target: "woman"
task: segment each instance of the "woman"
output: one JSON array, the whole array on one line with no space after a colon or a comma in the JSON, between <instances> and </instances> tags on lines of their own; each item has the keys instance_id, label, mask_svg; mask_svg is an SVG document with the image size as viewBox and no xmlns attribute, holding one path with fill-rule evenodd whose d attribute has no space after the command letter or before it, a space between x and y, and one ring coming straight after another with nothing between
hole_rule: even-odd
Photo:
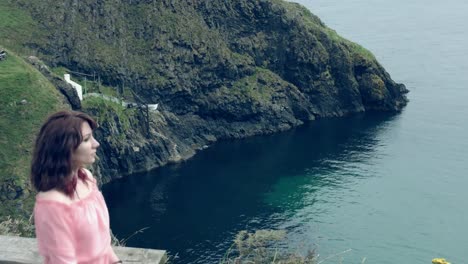
<instances>
[{"instance_id":1,"label":"woman","mask_svg":"<svg viewBox=\"0 0 468 264\"><path fill-rule=\"evenodd\" d=\"M95 162L97 149L100 145L93 136L93 131L97 126L96 122L89 116L81 112L69 111L60 111L50 116L43 125L36 139L31 169L31 180L33 185L38 192L34 210L34 216L39 252L44 258L46 264L101 264L122 263L115 254L111 246L108 211L102 195L98 189L93 175L84 167Z\"/></svg>"}]
</instances>

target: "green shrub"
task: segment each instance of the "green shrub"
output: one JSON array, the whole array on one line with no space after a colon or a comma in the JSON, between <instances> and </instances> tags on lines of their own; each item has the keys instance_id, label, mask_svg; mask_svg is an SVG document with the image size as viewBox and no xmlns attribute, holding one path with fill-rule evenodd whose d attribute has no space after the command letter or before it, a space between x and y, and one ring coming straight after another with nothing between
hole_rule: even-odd
<instances>
[{"instance_id":1,"label":"green shrub","mask_svg":"<svg viewBox=\"0 0 468 264\"><path fill-rule=\"evenodd\" d=\"M262 263L275 264L317 264L315 250L309 250L305 256L295 253L285 252L275 247L275 242L283 240L286 236L286 232L283 230L258 230L253 233L250 233L246 231L242 231L237 234L233 242L234 243L220 262L220 264L249 263L264 264Z\"/></svg>"},{"instance_id":2,"label":"green shrub","mask_svg":"<svg viewBox=\"0 0 468 264\"><path fill-rule=\"evenodd\" d=\"M0 235L13 236L31 237L35 237L35 228L32 221L32 216L28 219L23 218L19 217L14 219L9 216L6 216L3 221L0 221Z\"/></svg>"}]
</instances>

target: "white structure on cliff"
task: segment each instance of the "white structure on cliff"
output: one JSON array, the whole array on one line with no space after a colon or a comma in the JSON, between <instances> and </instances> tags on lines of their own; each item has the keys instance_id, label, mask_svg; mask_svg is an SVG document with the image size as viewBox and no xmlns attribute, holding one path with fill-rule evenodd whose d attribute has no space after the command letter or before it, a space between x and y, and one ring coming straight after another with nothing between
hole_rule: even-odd
<instances>
[{"instance_id":1,"label":"white structure on cliff","mask_svg":"<svg viewBox=\"0 0 468 264\"><path fill-rule=\"evenodd\" d=\"M149 110L154 111L156 111L158 107L158 104L149 104L147 105L149 109Z\"/></svg>"},{"instance_id":2,"label":"white structure on cliff","mask_svg":"<svg viewBox=\"0 0 468 264\"><path fill-rule=\"evenodd\" d=\"M115 97L110 96L98 93L86 93L84 97L83 94L83 90L81 85L75 82L70 79L70 74L64 74L64 80L73 87L76 91L81 102L82 100L83 102L83 98L92 97L97 97L120 104L125 107L141 107L142 104L133 103L124 101ZM158 108L158 104L146 104L146 105L150 111L156 112Z\"/></svg>"},{"instance_id":3,"label":"white structure on cliff","mask_svg":"<svg viewBox=\"0 0 468 264\"><path fill-rule=\"evenodd\" d=\"M66 82L70 84L77 92L78 96L81 102L83 99L83 95L82 86L75 82L70 79L70 74L64 74L64 78Z\"/></svg>"}]
</instances>

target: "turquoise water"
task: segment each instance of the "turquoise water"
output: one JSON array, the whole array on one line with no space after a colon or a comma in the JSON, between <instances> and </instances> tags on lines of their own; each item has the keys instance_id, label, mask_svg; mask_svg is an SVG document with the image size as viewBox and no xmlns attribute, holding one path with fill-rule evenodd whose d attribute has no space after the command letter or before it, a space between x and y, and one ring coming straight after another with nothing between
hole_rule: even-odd
<instances>
[{"instance_id":1,"label":"turquoise water","mask_svg":"<svg viewBox=\"0 0 468 264\"><path fill-rule=\"evenodd\" d=\"M108 202L113 230L120 237L127 237L144 226L149 228L129 239L128 246L168 249L172 254L179 253L174 263L216 263L230 245L233 237L238 231L271 228L280 228L288 230L287 247L296 250L315 248L324 263L408 263L431 263L431 258L444 257L455 264L468 262L468 197L466 172L468 168L468 88L468 3L460 0L436 1L431 0L395 1L369 0L301 0L303 4L341 35L362 45L372 51L394 80L405 84L410 91L410 103L400 115L370 114L341 119L321 120L296 129L275 135L217 144L201 152L189 161L159 169L147 174L135 175L104 186L104 193Z\"/></svg>"}]
</instances>

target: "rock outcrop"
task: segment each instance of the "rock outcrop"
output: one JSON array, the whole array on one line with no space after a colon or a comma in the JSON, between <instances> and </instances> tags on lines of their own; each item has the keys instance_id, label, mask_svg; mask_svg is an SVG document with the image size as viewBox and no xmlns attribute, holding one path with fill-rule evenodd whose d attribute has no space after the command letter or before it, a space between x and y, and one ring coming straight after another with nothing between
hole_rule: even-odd
<instances>
[{"instance_id":1,"label":"rock outcrop","mask_svg":"<svg viewBox=\"0 0 468 264\"><path fill-rule=\"evenodd\" d=\"M34 1L18 0L10 2L17 7L29 10L41 31L25 45L36 49L48 64L87 73L98 72L105 84L117 86L124 84L142 99L142 103L159 103L160 111L150 115L149 122L137 111L123 117L114 112L102 118L98 136L103 144L97 169L106 181L122 175L149 169L193 155L195 151L219 139L238 138L281 131L317 118L347 115L367 111L400 111L407 103L405 85L395 83L371 53L358 45L340 37L306 9L298 4L277 0L206 0L172 1L167 0L99 1L84 0L80 1ZM106 110L98 107L83 108L97 116L102 116Z\"/></svg>"}]
</instances>

